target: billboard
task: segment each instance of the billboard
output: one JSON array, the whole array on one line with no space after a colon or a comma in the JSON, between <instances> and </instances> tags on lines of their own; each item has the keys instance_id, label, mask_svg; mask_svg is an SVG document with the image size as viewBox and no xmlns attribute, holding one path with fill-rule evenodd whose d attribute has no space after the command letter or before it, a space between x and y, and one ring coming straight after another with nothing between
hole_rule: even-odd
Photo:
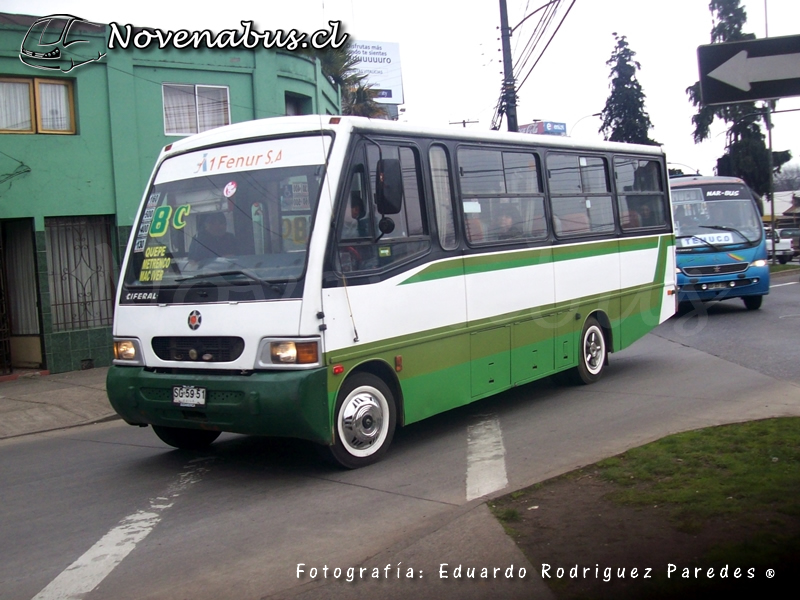
<instances>
[{"instance_id":1,"label":"billboard","mask_svg":"<svg viewBox=\"0 0 800 600\"><path fill-rule=\"evenodd\" d=\"M352 52L359 60L355 66L358 71L366 75L365 82L371 85L376 94L375 101L379 103L400 105L404 103L403 94L401 68L398 43L363 41L359 40L352 43Z\"/></svg>"},{"instance_id":2,"label":"billboard","mask_svg":"<svg viewBox=\"0 0 800 600\"><path fill-rule=\"evenodd\" d=\"M565 123L545 121L536 121L532 123L519 126L518 131L522 133L567 136Z\"/></svg>"}]
</instances>

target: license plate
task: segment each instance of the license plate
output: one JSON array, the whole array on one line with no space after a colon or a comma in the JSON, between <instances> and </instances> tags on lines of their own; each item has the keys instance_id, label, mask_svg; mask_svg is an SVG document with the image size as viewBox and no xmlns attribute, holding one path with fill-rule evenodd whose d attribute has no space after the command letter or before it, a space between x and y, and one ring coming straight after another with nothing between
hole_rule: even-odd
<instances>
[{"instance_id":1,"label":"license plate","mask_svg":"<svg viewBox=\"0 0 800 600\"><path fill-rule=\"evenodd\" d=\"M720 289L729 288L730 284L726 282L715 282L707 284L707 289Z\"/></svg>"},{"instance_id":2,"label":"license plate","mask_svg":"<svg viewBox=\"0 0 800 600\"><path fill-rule=\"evenodd\" d=\"M174 386L172 390L173 403L185 407L205 406L206 402L206 388L191 386Z\"/></svg>"}]
</instances>

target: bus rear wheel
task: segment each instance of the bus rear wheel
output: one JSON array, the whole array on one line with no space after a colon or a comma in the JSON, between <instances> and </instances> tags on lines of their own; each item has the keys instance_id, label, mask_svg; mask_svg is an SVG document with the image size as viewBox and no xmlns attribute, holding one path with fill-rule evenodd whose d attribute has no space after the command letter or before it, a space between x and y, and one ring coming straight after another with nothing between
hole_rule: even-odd
<instances>
[{"instance_id":1,"label":"bus rear wheel","mask_svg":"<svg viewBox=\"0 0 800 600\"><path fill-rule=\"evenodd\" d=\"M580 384L592 384L601 377L607 361L607 348L604 333L598 321L593 317L589 317L585 322L581 336L579 361L574 373L576 382Z\"/></svg>"},{"instance_id":2,"label":"bus rear wheel","mask_svg":"<svg viewBox=\"0 0 800 600\"><path fill-rule=\"evenodd\" d=\"M359 468L377 462L386 452L393 438L396 420L396 408L393 394L385 382L378 377L369 373L357 373L346 380L338 395L335 413L335 443L327 448L331 458L340 465L349 469Z\"/></svg>"},{"instance_id":3,"label":"bus rear wheel","mask_svg":"<svg viewBox=\"0 0 800 600\"><path fill-rule=\"evenodd\" d=\"M165 443L176 448L186 450L201 450L210 446L219 436L221 432L215 431L177 428L153 425L153 429L157 436Z\"/></svg>"}]
</instances>

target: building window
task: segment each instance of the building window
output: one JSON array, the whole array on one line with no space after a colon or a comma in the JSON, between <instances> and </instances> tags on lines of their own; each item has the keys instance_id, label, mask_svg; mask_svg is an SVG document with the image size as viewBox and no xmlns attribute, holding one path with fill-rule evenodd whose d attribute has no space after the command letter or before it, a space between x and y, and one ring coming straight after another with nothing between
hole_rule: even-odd
<instances>
[{"instance_id":1,"label":"building window","mask_svg":"<svg viewBox=\"0 0 800 600\"><path fill-rule=\"evenodd\" d=\"M188 135L201 132L231 123L230 116L229 89L225 86L187 85L181 84L162 84L164 113L165 135Z\"/></svg>"},{"instance_id":2,"label":"building window","mask_svg":"<svg viewBox=\"0 0 800 600\"><path fill-rule=\"evenodd\" d=\"M311 98L309 97L286 92L285 95L285 104L286 110L285 114L288 116L292 116L312 114L313 113Z\"/></svg>"},{"instance_id":3,"label":"building window","mask_svg":"<svg viewBox=\"0 0 800 600\"><path fill-rule=\"evenodd\" d=\"M46 218L45 223L53 332L108 326L112 325L115 289L113 256L111 246L113 216L84 216Z\"/></svg>"},{"instance_id":4,"label":"building window","mask_svg":"<svg viewBox=\"0 0 800 600\"><path fill-rule=\"evenodd\" d=\"M74 113L74 98L72 82L67 80L35 78L0 78L0 133L27 133L72 134L76 133Z\"/></svg>"}]
</instances>

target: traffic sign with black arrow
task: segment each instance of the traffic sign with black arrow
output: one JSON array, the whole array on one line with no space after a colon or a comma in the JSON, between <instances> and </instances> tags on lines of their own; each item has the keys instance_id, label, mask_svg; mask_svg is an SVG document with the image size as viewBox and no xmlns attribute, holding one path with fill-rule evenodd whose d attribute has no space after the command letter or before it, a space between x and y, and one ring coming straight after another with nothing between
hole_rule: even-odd
<instances>
[{"instance_id":1,"label":"traffic sign with black arrow","mask_svg":"<svg viewBox=\"0 0 800 600\"><path fill-rule=\"evenodd\" d=\"M738 42L713 44L697 47L702 103L710 105L772 99L800 95L800 35Z\"/></svg>"}]
</instances>

